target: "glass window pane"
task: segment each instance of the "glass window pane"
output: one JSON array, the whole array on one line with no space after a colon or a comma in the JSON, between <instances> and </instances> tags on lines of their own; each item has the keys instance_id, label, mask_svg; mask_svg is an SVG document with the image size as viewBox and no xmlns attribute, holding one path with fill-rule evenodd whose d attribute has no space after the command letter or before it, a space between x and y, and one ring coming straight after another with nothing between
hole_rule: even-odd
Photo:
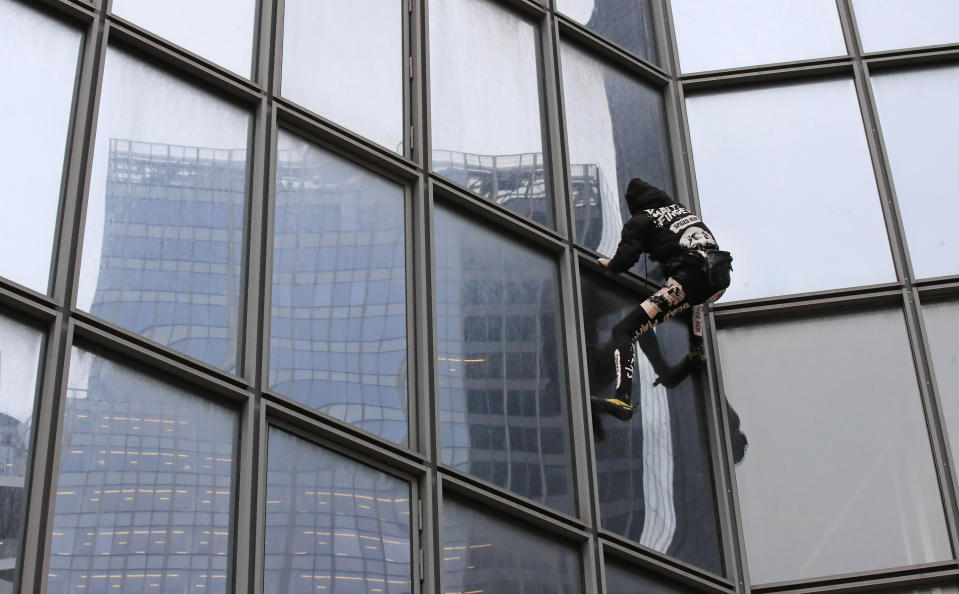
<instances>
[{"instance_id":1,"label":"glass window pane","mask_svg":"<svg viewBox=\"0 0 959 594\"><path fill-rule=\"evenodd\" d=\"M959 250L952 223L959 215L959 203L955 198L955 189L959 183L959 171L955 166L956 154L955 139L959 134L959 117L955 109L955 98L959 92L959 65L926 70L879 74L872 79L883 134L914 271L917 277L932 277L959 273L959 263L955 257Z\"/></svg>"},{"instance_id":2,"label":"glass window pane","mask_svg":"<svg viewBox=\"0 0 959 594\"><path fill-rule=\"evenodd\" d=\"M724 299L733 300L873 284L896 280L878 192L853 81L833 80L692 96L686 99L701 207L706 220L722 246L733 254L735 272Z\"/></svg>"},{"instance_id":3,"label":"glass window pane","mask_svg":"<svg viewBox=\"0 0 959 594\"><path fill-rule=\"evenodd\" d=\"M287 133L281 133L277 168L270 343L270 388L390 440L407 443L407 344L404 188Z\"/></svg>"},{"instance_id":4,"label":"glass window pane","mask_svg":"<svg viewBox=\"0 0 959 594\"><path fill-rule=\"evenodd\" d=\"M672 0L671 4L682 72L694 72L843 55L847 53L835 0Z\"/></svg>"},{"instance_id":5,"label":"glass window pane","mask_svg":"<svg viewBox=\"0 0 959 594\"><path fill-rule=\"evenodd\" d=\"M206 0L199 2L192 0L166 0L159 2L152 0L113 0L112 9L113 13L164 37L186 49L244 76L248 76L251 70L256 13L256 0Z\"/></svg>"},{"instance_id":6,"label":"glass window pane","mask_svg":"<svg viewBox=\"0 0 959 594\"><path fill-rule=\"evenodd\" d=\"M338 592L379 592L395 594L410 593L412 584L411 507L411 489L409 483L298 438L272 427L269 432L265 548L266 557L264 586L266 594L280 594L323 591Z\"/></svg>"},{"instance_id":7,"label":"glass window pane","mask_svg":"<svg viewBox=\"0 0 959 594\"><path fill-rule=\"evenodd\" d=\"M636 568L631 568L626 563L611 560L607 553L605 566L606 592L620 594L686 594L691 591L687 588L671 582L664 578L648 573L642 573Z\"/></svg>"},{"instance_id":8,"label":"glass window pane","mask_svg":"<svg viewBox=\"0 0 959 594\"><path fill-rule=\"evenodd\" d=\"M237 411L207 400L187 389L164 383L91 352L76 348L72 351L61 445L61 457L54 508L48 592L108 591L135 592L227 592L230 548L232 477L238 429Z\"/></svg>"},{"instance_id":9,"label":"glass window pane","mask_svg":"<svg viewBox=\"0 0 959 594\"><path fill-rule=\"evenodd\" d=\"M952 43L959 40L959 5L953 0L854 0L853 5L863 48L867 52Z\"/></svg>"},{"instance_id":10,"label":"glass window pane","mask_svg":"<svg viewBox=\"0 0 959 594\"><path fill-rule=\"evenodd\" d=\"M231 371L236 363L242 268L245 190L247 183L247 135L252 120L247 112L141 62L130 55L111 49L107 54L97 128L77 306L125 328L211 364Z\"/></svg>"},{"instance_id":11,"label":"glass window pane","mask_svg":"<svg viewBox=\"0 0 959 594\"><path fill-rule=\"evenodd\" d=\"M654 18L650 0L556 0L557 9L595 33L610 40L647 61L658 64L660 60L656 46Z\"/></svg>"},{"instance_id":12,"label":"glass window pane","mask_svg":"<svg viewBox=\"0 0 959 594\"><path fill-rule=\"evenodd\" d=\"M535 592L566 593L583 592L580 557L576 546L564 543L559 537L544 534L513 519L480 511L476 506L446 498L442 505L443 539L442 592Z\"/></svg>"},{"instance_id":13,"label":"glass window pane","mask_svg":"<svg viewBox=\"0 0 959 594\"><path fill-rule=\"evenodd\" d=\"M750 576L754 584L881 569L944 560L952 557L913 362L901 310L878 310L725 329L718 333L725 391L740 414L749 436L749 450L736 472Z\"/></svg>"},{"instance_id":14,"label":"glass window pane","mask_svg":"<svg viewBox=\"0 0 959 594\"><path fill-rule=\"evenodd\" d=\"M603 63L572 45L565 43L561 46L562 73L576 237L577 242L608 256L613 255L619 242L623 224L630 216L625 200L626 186L631 178L639 177L673 195L674 191L666 126L664 99L660 92ZM634 268L634 272L659 278L663 275L652 269L656 264L643 258Z\"/></svg>"},{"instance_id":15,"label":"glass window pane","mask_svg":"<svg viewBox=\"0 0 959 594\"><path fill-rule=\"evenodd\" d=\"M27 468L32 431L32 426L43 336L39 330L5 316L0 316L0 592L12 592L17 576L25 519Z\"/></svg>"},{"instance_id":16,"label":"glass window pane","mask_svg":"<svg viewBox=\"0 0 959 594\"><path fill-rule=\"evenodd\" d=\"M646 334L640 342L633 374L633 398L639 413L626 423L602 414L593 416L595 455L602 527L649 547L717 574L723 573L718 524L704 406L707 399L699 382L690 377L670 389L653 383L681 362L690 347L688 318L674 318ZM591 396L612 397L615 380L610 343L612 327L641 304L643 297L622 288L599 276L584 271L582 291L585 340Z\"/></svg>"},{"instance_id":17,"label":"glass window pane","mask_svg":"<svg viewBox=\"0 0 959 594\"><path fill-rule=\"evenodd\" d=\"M553 225L552 206L544 174L543 133L539 84L538 35L535 26L490 0L444 0L430 4L430 68L432 129L432 167L438 173L521 215L547 225Z\"/></svg>"},{"instance_id":18,"label":"glass window pane","mask_svg":"<svg viewBox=\"0 0 959 594\"><path fill-rule=\"evenodd\" d=\"M565 372L561 372L562 342L558 267L554 258L524 246L440 206L435 211L434 244L437 330L436 368L440 411L441 461L530 498L571 513L574 504Z\"/></svg>"},{"instance_id":19,"label":"glass window pane","mask_svg":"<svg viewBox=\"0 0 959 594\"><path fill-rule=\"evenodd\" d=\"M0 208L4 214L0 219L0 275L40 292L47 292L69 123L78 58L82 35L79 31L50 18L19 2L0 0L0 66L8 82L17 86L0 94L0 127L4 132L5 141L0 144L0 176L5 188L0 197Z\"/></svg>"},{"instance_id":20,"label":"glass window pane","mask_svg":"<svg viewBox=\"0 0 959 594\"><path fill-rule=\"evenodd\" d=\"M364 0L360 2L287 0L284 9L282 94L321 115L356 131L360 134L399 153L403 152L404 119L403 110L403 0Z\"/></svg>"},{"instance_id":21,"label":"glass window pane","mask_svg":"<svg viewBox=\"0 0 959 594\"><path fill-rule=\"evenodd\" d=\"M951 301L924 305L922 309L938 389L938 393L945 417L946 429L951 442L953 459L959 459L959 302Z\"/></svg>"}]
</instances>

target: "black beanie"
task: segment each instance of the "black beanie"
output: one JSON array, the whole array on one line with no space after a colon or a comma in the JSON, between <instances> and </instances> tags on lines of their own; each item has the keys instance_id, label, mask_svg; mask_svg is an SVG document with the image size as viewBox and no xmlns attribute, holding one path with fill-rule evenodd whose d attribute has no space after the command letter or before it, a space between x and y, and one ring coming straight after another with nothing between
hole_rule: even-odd
<instances>
[{"instance_id":1,"label":"black beanie","mask_svg":"<svg viewBox=\"0 0 959 594\"><path fill-rule=\"evenodd\" d=\"M634 178L629 181L625 195L628 208L631 213L641 210L653 201L661 196L666 197L663 191L639 178Z\"/></svg>"}]
</instances>

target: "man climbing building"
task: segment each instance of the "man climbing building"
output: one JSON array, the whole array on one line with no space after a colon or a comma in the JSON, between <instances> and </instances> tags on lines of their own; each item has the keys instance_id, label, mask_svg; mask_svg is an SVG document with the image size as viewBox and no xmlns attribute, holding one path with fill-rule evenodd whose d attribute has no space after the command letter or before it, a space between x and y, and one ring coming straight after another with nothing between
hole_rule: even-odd
<instances>
[{"instance_id":1,"label":"man climbing building","mask_svg":"<svg viewBox=\"0 0 959 594\"><path fill-rule=\"evenodd\" d=\"M623 420L628 420L633 415L633 404L631 399L633 371L636 357L635 344L641 335L663 321L693 306L693 331L700 337L698 346L694 338L693 350L701 349L701 304L717 301L729 285L732 258L728 252L720 251L712 234L700 218L672 200L666 193L638 178L629 181L625 196L631 217L624 225L620 242L612 259L601 258L599 262L606 267L608 275L626 271L645 253L663 265L667 280L665 286L647 299L613 328L610 348L603 351L611 353L615 379L615 395L611 398L592 397L594 410L610 413ZM668 386L677 384L688 373L694 361L687 357L685 365L667 377L661 376L660 381Z\"/></svg>"}]
</instances>

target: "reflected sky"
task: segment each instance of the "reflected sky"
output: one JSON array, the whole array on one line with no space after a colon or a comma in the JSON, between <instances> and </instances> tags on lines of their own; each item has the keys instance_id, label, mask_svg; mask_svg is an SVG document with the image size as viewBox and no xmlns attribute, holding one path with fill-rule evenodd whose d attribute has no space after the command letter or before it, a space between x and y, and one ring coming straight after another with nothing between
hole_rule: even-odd
<instances>
[{"instance_id":1,"label":"reflected sky","mask_svg":"<svg viewBox=\"0 0 959 594\"><path fill-rule=\"evenodd\" d=\"M404 0L369 0L346 2L316 2L308 0L287 0L284 6L282 94L324 117L337 122L397 152L403 152L403 40L402 36Z\"/></svg>"},{"instance_id":2,"label":"reflected sky","mask_svg":"<svg viewBox=\"0 0 959 594\"><path fill-rule=\"evenodd\" d=\"M869 52L959 42L959 4L952 0L851 0L854 10L864 51Z\"/></svg>"},{"instance_id":3,"label":"reflected sky","mask_svg":"<svg viewBox=\"0 0 959 594\"><path fill-rule=\"evenodd\" d=\"M959 242L956 237L955 222L959 216L959 203L956 199L956 189L959 184L959 168L955 167L956 154L955 140L959 135L959 116L956 111L955 99L959 92L959 66L876 74L872 80L885 147L891 164L892 176L914 273L918 279L959 273Z\"/></svg>"},{"instance_id":4,"label":"reflected sky","mask_svg":"<svg viewBox=\"0 0 959 594\"><path fill-rule=\"evenodd\" d=\"M77 64L82 35L79 31L13 0L0 0L0 65L8 81L16 81L16 91L9 89L0 94L0 125L5 139L0 145L0 177L4 185L0 200L0 274L41 293L47 290L60 193L61 179ZM29 106L29 117L25 117L25 106Z\"/></svg>"},{"instance_id":5,"label":"reflected sky","mask_svg":"<svg viewBox=\"0 0 959 594\"><path fill-rule=\"evenodd\" d=\"M924 304L922 309L927 337L932 358L937 390L945 417L945 423L952 450L953 459L959 459L959 339L959 301L947 301L930 304Z\"/></svg>"},{"instance_id":6,"label":"reflected sky","mask_svg":"<svg viewBox=\"0 0 959 594\"><path fill-rule=\"evenodd\" d=\"M754 584L881 569L950 559L951 553L922 405L902 311L881 310L724 329L718 335L725 392L740 414L751 445L743 462L735 468L750 576Z\"/></svg>"},{"instance_id":7,"label":"reflected sky","mask_svg":"<svg viewBox=\"0 0 959 594\"><path fill-rule=\"evenodd\" d=\"M835 0L672 0L671 4L682 72L694 72L841 55L847 53Z\"/></svg>"},{"instance_id":8,"label":"reflected sky","mask_svg":"<svg viewBox=\"0 0 959 594\"><path fill-rule=\"evenodd\" d=\"M119 16L172 41L186 49L244 76L248 77L251 71L257 0L206 0L199 2L192 0L165 0L161 3L150 0L112 0L112 11Z\"/></svg>"},{"instance_id":9,"label":"reflected sky","mask_svg":"<svg viewBox=\"0 0 959 594\"><path fill-rule=\"evenodd\" d=\"M731 252L735 258L731 284L724 297L725 301L873 284L896 281L883 215L854 84L850 79L823 81L687 96L687 109L702 213L723 249Z\"/></svg>"}]
</instances>

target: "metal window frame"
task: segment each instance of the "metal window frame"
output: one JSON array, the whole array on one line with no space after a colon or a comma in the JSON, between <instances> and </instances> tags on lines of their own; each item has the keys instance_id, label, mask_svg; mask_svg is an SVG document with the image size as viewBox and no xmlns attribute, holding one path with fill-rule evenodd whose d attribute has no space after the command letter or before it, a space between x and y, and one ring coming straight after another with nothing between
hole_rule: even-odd
<instances>
[{"instance_id":1,"label":"metal window frame","mask_svg":"<svg viewBox=\"0 0 959 594\"><path fill-rule=\"evenodd\" d=\"M401 155L280 96L284 0L258 0L249 78L232 72L112 13L112 0L12 0L79 27L83 33L66 146L48 295L0 278L0 308L35 320L45 332L30 456L26 474L26 533L40 536L23 542L15 592L44 592L69 356L76 339L167 381L184 382L237 405L240 412L238 456L231 532L230 587L237 592L262 592L266 427L293 424L314 442L332 442L349 455L410 479L424 510L419 540L424 554L414 591L436 591L441 583L442 501L444 489L582 544L581 557L585 592L605 592L604 557L608 555L704 592L850 592L959 582L957 482L922 313L922 303L959 298L959 274L925 280L914 278L871 82L872 73L959 63L959 43L863 53L851 0L835 0L847 46L847 55L685 74L680 72L670 0L650 0L656 23L655 37L661 64L647 62L557 11L555 0L491 0L534 25L538 33L537 61L547 183L553 198L554 229L531 222L431 172L428 0L407 0L403 26L404 74L403 113L408 130ZM685 106L685 95L840 76L855 83L898 280L891 283L725 303L710 307L707 319L707 419L726 577L715 576L600 529L590 418L584 402L585 363L582 356L581 267L595 269L598 254L574 243L560 58L560 41L578 44L599 61L662 88L677 198L698 211L699 198ZM724 328L861 307L900 307L904 313L954 556L952 561L774 584L750 584L724 399L717 335ZM252 124L246 209L244 279L237 374L224 372L74 308L104 64L109 46L132 52L140 59L249 110ZM407 298L410 426L408 448L395 444L270 392L265 385L271 270L276 136L282 127L407 187ZM435 338L432 225L435 199L480 216L483 223L557 259L571 432L577 515L568 516L439 463L433 353ZM656 284L628 274L617 281L643 293L653 292Z\"/></svg>"}]
</instances>

